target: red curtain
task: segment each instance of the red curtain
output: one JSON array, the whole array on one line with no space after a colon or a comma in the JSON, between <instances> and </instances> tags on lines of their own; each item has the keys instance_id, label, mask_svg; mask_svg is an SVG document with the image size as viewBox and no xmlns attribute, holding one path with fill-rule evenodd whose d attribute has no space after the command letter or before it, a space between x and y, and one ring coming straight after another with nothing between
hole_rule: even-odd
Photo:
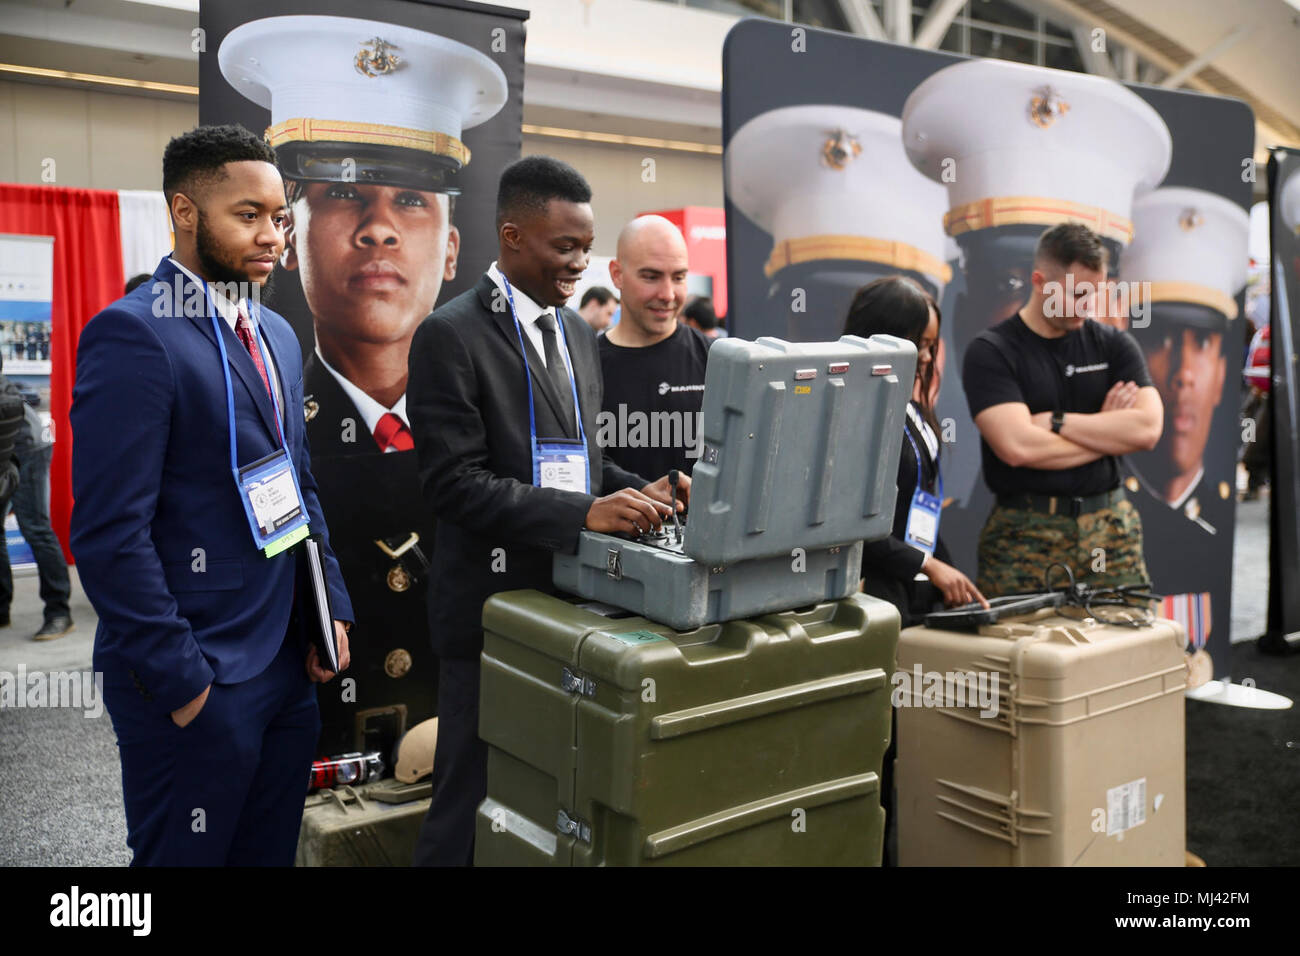
<instances>
[{"instance_id":1,"label":"red curtain","mask_svg":"<svg viewBox=\"0 0 1300 956\"><path fill-rule=\"evenodd\" d=\"M0 233L54 236L50 400L55 441L51 469L51 523L70 562L68 539L72 503L71 472L72 438L69 417L79 332L97 312L124 294L124 281L117 192L110 191L0 184Z\"/></svg>"}]
</instances>

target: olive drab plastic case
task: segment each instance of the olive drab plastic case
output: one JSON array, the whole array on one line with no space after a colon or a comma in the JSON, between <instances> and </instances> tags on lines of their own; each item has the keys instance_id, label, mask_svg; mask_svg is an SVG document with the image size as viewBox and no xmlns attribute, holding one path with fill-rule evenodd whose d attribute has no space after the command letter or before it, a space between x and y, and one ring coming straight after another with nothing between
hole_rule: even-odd
<instances>
[{"instance_id":1,"label":"olive drab plastic case","mask_svg":"<svg viewBox=\"0 0 1300 956\"><path fill-rule=\"evenodd\" d=\"M883 828L878 778L890 731L888 678L893 666L900 617L891 605L862 594L804 609L711 625L686 633L602 606L595 609L531 590L498 593L485 603L479 736L489 745L487 797L477 812L475 865L880 865Z\"/></svg>"},{"instance_id":2,"label":"olive drab plastic case","mask_svg":"<svg viewBox=\"0 0 1300 956\"><path fill-rule=\"evenodd\" d=\"M719 340L709 351L702 415L703 445L692 471L689 519L679 540L667 523L662 534L634 540L584 530L575 555L556 554L552 579L558 589L621 607L679 630L845 597L858 590L863 542L890 534L895 506L897 464L916 363L915 345L897 337L879 335L866 339L848 335L829 343L791 343L775 338Z\"/></svg>"},{"instance_id":3,"label":"olive drab plastic case","mask_svg":"<svg viewBox=\"0 0 1300 956\"><path fill-rule=\"evenodd\" d=\"M900 865L1058 866L1185 866L1184 631L1176 622L1161 619L1137 628L1044 612L963 632L914 627L901 632L894 697L897 708L897 760L898 848ZM981 674L985 675L985 702L991 698L992 674L997 676L997 702L986 717L971 696Z\"/></svg>"},{"instance_id":4,"label":"olive drab plastic case","mask_svg":"<svg viewBox=\"0 0 1300 956\"><path fill-rule=\"evenodd\" d=\"M295 865L319 867L346 866L411 866L420 829L431 802L431 782L404 784L392 778L371 783L340 787L311 794L306 798Z\"/></svg>"}]
</instances>

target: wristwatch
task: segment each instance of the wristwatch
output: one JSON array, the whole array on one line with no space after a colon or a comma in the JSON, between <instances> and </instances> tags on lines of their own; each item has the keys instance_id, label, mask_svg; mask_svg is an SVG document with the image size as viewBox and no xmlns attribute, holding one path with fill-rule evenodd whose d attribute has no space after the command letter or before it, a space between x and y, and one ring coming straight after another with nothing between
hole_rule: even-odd
<instances>
[{"instance_id":1,"label":"wristwatch","mask_svg":"<svg viewBox=\"0 0 1300 956\"><path fill-rule=\"evenodd\" d=\"M1053 412L1051 419L1051 432L1058 434L1061 432L1064 420L1064 412L1058 410Z\"/></svg>"}]
</instances>

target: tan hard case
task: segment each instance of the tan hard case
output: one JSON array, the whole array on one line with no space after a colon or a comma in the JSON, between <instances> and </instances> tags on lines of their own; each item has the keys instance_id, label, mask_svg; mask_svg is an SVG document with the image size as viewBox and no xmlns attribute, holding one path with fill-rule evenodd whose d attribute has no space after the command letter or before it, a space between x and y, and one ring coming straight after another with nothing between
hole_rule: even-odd
<instances>
[{"instance_id":1,"label":"tan hard case","mask_svg":"<svg viewBox=\"0 0 1300 956\"><path fill-rule=\"evenodd\" d=\"M1060 866L1183 866L1185 849L1184 632L1176 622L1160 619L1140 628L1069 617L1048 611L1029 619L984 626L974 633L914 627L901 632L892 696L897 710L898 851L901 866ZM946 690L950 673L960 678L966 691L979 688L966 677L983 673L990 691L994 674L999 682L995 715L982 716L978 701L962 703L955 678L947 695L935 692L940 675Z\"/></svg>"}]
</instances>

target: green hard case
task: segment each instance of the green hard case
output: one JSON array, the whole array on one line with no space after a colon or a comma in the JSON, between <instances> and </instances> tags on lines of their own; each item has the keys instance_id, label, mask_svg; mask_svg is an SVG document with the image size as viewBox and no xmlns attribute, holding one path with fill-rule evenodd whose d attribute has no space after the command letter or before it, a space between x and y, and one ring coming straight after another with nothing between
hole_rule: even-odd
<instances>
[{"instance_id":1,"label":"green hard case","mask_svg":"<svg viewBox=\"0 0 1300 956\"><path fill-rule=\"evenodd\" d=\"M325 867L350 866L410 866L421 826L431 803L431 784L427 781L414 784L404 784L394 779L383 779L375 782L316 792L306 798L295 862L296 866Z\"/></svg>"},{"instance_id":2,"label":"green hard case","mask_svg":"<svg viewBox=\"0 0 1300 956\"><path fill-rule=\"evenodd\" d=\"M880 865L884 817L879 798L879 776L890 733L890 676L894 669L900 617L891 605L859 593L843 600L680 632L646 619L530 591L495 594L485 605L479 736L488 744L488 796L477 811L475 865Z\"/></svg>"}]
</instances>

